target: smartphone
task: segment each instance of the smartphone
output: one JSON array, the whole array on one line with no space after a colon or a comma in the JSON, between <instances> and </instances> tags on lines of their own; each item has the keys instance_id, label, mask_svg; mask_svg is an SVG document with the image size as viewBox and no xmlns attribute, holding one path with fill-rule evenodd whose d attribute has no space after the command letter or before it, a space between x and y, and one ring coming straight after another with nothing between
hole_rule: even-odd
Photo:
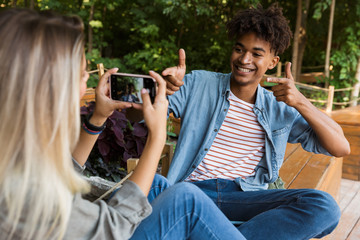
<instances>
[{"instance_id":1,"label":"smartphone","mask_svg":"<svg viewBox=\"0 0 360 240\"><path fill-rule=\"evenodd\" d=\"M110 86L110 97L115 100L130 102L138 103L142 103L141 94L141 89L143 88L148 89L151 101L153 103L155 99L156 93L156 84L155 79L148 75L144 75L124 73L115 73L111 75L109 80Z\"/></svg>"}]
</instances>

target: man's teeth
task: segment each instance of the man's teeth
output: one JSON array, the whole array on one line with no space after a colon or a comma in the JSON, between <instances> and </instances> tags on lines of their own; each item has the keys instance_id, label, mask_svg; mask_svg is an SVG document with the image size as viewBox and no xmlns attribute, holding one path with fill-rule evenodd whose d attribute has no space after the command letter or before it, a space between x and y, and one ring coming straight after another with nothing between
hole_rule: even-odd
<instances>
[{"instance_id":1,"label":"man's teeth","mask_svg":"<svg viewBox=\"0 0 360 240\"><path fill-rule=\"evenodd\" d=\"M237 67L238 70L244 72L251 72L252 70L239 67Z\"/></svg>"}]
</instances>

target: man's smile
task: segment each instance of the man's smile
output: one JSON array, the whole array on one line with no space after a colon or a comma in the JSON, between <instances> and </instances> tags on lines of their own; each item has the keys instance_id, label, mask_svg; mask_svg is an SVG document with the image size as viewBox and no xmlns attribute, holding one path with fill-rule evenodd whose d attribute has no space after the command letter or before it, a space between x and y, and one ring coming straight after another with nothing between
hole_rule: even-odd
<instances>
[{"instance_id":1,"label":"man's smile","mask_svg":"<svg viewBox=\"0 0 360 240\"><path fill-rule=\"evenodd\" d=\"M255 71L255 69L253 68L248 68L241 66L235 65L235 68L240 72L245 73L249 73Z\"/></svg>"}]
</instances>

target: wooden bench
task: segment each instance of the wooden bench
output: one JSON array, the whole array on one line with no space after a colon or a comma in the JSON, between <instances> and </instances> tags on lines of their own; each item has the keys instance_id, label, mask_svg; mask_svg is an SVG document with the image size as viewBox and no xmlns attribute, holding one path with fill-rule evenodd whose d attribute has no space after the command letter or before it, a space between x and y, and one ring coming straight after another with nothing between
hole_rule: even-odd
<instances>
[{"instance_id":1,"label":"wooden bench","mask_svg":"<svg viewBox=\"0 0 360 240\"><path fill-rule=\"evenodd\" d=\"M330 115L342 128L344 132L345 136L349 142L351 151L350 155L344 157L344 162L342 174L342 177L348 179L359 181L360 179L360 105L353 107L349 107L341 110L337 110L333 111Z\"/></svg>"},{"instance_id":2,"label":"wooden bench","mask_svg":"<svg viewBox=\"0 0 360 240\"><path fill-rule=\"evenodd\" d=\"M300 144L289 144L288 142L283 165L280 170L280 176L285 183L285 188L289 189L308 188L322 190L329 193L337 200L339 192L341 179L343 159L321 154L316 154L305 151Z\"/></svg>"}]
</instances>

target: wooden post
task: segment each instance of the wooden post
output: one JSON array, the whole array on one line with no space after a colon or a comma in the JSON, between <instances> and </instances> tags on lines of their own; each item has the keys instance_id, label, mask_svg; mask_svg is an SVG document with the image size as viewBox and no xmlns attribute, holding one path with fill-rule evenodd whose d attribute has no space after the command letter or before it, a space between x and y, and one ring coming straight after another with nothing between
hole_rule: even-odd
<instances>
[{"instance_id":1,"label":"wooden post","mask_svg":"<svg viewBox=\"0 0 360 240\"><path fill-rule=\"evenodd\" d=\"M170 143L166 143L162 152L161 159L161 168L162 166L161 175L162 175L166 177L172 160L174 153L174 144ZM138 163L139 159L140 158L129 158L127 161L127 172L129 173L134 170Z\"/></svg>"},{"instance_id":2,"label":"wooden post","mask_svg":"<svg viewBox=\"0 0 360 240\"><path fill-rule=\"evenodd\" d=\"M357 106L357 99L359 95L360 85L360 56L358 59L357 69L355 77L357 81L354 86L354 90L352 92L352 101L351 106Z\"/></svg>"},{"instance_id":3,"label":"wooden post","mask_svg":"<svg viewBox=\"0 0 360 240\"><path fill-rule=\"evenodd\" d=\"M300 30L301 26L302 8L302 0L297 0L297 12L296 25L295 29L293 45L292 60L292 74L294 78L295 81L299 81L299 79L297 79L296 72L297 74L298 59L299 41Z\"/></svg>"},{"instance_id":4,"label":"wooden post","mask_svg":"<svg viewBox=\"0 0 360 240\"><path fill-rule=\"evenodd\" d=\"M328 95L326 110L326 113L331 113L332 109L334 94L334 86L329 86Z\"/></svg>"},{"instance_id":5,"label":"wooden post","mask_svg":"<svg viewBox=\"0 0 360 240\"><path fill-rule=\"evenodd\" d=\"M325 84L326 89L329 85L330 69L329 71L330 61L330 55L332 38L333 28L334 15L335 7L335 1L337 0L332 0L331 2L330 15L328 33L327 46L326 51L325 70L325 75L326 79Z\"/></svg>"},{"instance_id":6,"label":"wooden post","mask_svg":"<svg viewBox=\"0 0 360 240\"><path fill-rule=\"evenodd\" d=\"M104 66L103 63L99 63L98 65L97 63L97 67L99 71L98 70L99 80L105 72L104 70Z\"/></svg>"},{"instance_id":7,"label":"wooden post","mask_svg":"<svg viewBox=\"0 0 360 240\"><path fill-rule=\"evenodd\" d=\"M277 71L276 75L277 77L281 77L282 71L282 63L280 60L277 65Z\"/></svg>"},{"instance_id":8,"label":"wooden post","mask_svg":"<svg viewBox=\"0 0 360 240\"><path fill-rule=\"evenodd\" d=\"M127 172L129 173L134 170L138 163L139 159L137 158L129 158L127 161Z\"/></svg>"},{"instance_id":9,"label":"wooden post","mask_svg":"<svg viewBox=\"0 0 360 240\"><path fill-rule=\"evenodd\" d=\"M161 169L161 175L165 176L166 177L171 163L172 157L173 159L174 149L174 145L172 144L166 143L168 144L165 144L162 154L161 163L162 168Z\"/></svg>"}]
</instances>

